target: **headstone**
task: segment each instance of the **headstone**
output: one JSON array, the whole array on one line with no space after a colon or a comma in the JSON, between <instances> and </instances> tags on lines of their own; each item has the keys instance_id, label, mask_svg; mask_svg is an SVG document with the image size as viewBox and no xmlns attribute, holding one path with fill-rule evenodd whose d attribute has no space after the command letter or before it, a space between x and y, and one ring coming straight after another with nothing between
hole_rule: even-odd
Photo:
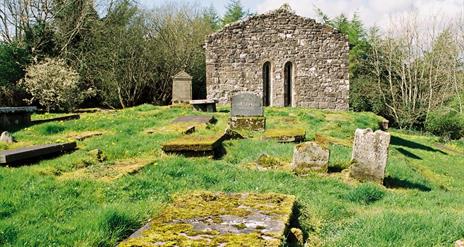
<instances>
[{"instance_id":1,"label":"headstone","mask_svg":"<svg viewBox=\"0 0 464 247\"><path fill-rule=\"evenodd\" d=\"M0 151L0 164L7 164L7 165L16 163L26 161L31 159L42 158L48 155L60 154L69 151L76 149L76 142L72 142L70 143L49 144L43 145L39 145L28 147L20 148L12 150L8 150Z\"/></svg>"},{"instance_id":2,"label":"headstone","mask_svg":"<svg viewBox=\"0 0 464 247\"><path fill-rule=\"evenodd\" d=\"M289 244L285 236L289 235L295 202L295 196L272 193L263 194L243 193L197 192L180 194L154 219L134 233L126 240L120 243L118 247L141 246L257 246L278 247L284 245L284 241Z\"/></svg>"},{"instance_id":3,"label":"headstone","mask_svg":"<svg viewBox=\"0 0 464 247\"><path fill-rule=\"evenodd\" d=\"M356 129L352 153L352 163L350 171L350 176L361 181L371 181L381 183L383 183L388 156L388 151L391 135L387 132L379 130L374 132L370 129Z\"/></svg>"},{"instance_id":4,"label":"headstone","mask_svg":"<svg viewBox=\"0 0 464 247\"><path fill-rule=\"evenodd\" d=\"M181 71L172 78L173 79L172 94L172 103L189 103L192 99L192 77L184 71Z\"/></svg>"},{"instance_id":5,"label":"headstone","mask_svg":"<svg viewBox=\"0 0 464 247\"><path fill-rule=\"evenodd\" d=\"M193 107L196 110L206 112L217 112L216 105L218 102L217 100L209 100L205 99L207 100L191 100L190 103Z\"/></svg>"},{"instance_id":6,"label":"headstone","mask_svg":"<svg viewBox=\"0 0 464 247\"><path fill-rule=\"evenodd\" d=\"M5 131L0 135L0 142L1 142L5 143L10 144L14 142L14 138L13 137L9 132Z\"/></svg>"},{"instance_id":7,"label":"headstone","mask_svg":"<svg viewBox=\"0 0 464 247\"><path fill-rule=\"evenodd\" d=\"M300 175L305 175L309 172L319 172L326 173L328 170L329 156L329 150L320 146L314 142L307 142L295 146L294 150L292 166L292 170L296 173Z\"/></svg>"},{"instance_id":8,"label":"headstone","mask_svg":"<svg viewBox=\"0 0 464 247\"><path fill-rule=\"evenodd\" d=\"M264 116L264 111L262 99L256 95L251 93L242 93L232 97L231 106L231 112L229 120L229 127L233 129L241 129L257 131L261 131L265 129L266 120Z\"/></svg>"},{"instance_id":9,"label":"headstone","mask_svg":"<svg viewBox=\"0 0 464 247\"><path fill-rule=\"evenodd\" d=\"M250 93L242 93L232 97L231 113L231 117L260 117L264 116L264 111L262 99L258 96L254 94Z\"/></svg>"}]
</instances>

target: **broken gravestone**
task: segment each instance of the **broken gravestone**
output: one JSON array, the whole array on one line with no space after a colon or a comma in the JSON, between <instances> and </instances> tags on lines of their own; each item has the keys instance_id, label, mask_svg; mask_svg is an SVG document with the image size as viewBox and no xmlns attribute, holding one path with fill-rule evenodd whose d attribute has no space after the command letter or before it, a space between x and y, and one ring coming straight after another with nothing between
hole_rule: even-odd
<instances>
[{"instance_id":1,"label":"broken gravestone","mask_svg":"<svg viewBox=\"0 0 464 247\"><path fill-rule=\"evenodd\" d=\"M320 172L325 173L328 171L329 155L330 157L329 150L321 146L314 142L307 142L295 146L294 151L292 166L292 170L296 173L300 175L305 175L310 172Z\"/></svg>"},{"instance_id":2,"label":"broken gravestone","mask_svg":"<svg viewBox=\"0 0 464 247\"><path fill-rule=\"evenodd\" d=\"M256 95L251 93L244 93L233 96L231 102L231 115L229 119L229 127L232 129L241 129L257 131L261 131L265 129L266 118L264 116L264 111L262 99Z\"/></svg>"},{"instance_id":3,"label":"broken gravestone","mask_svg":"<svg viewBox=\"0 0 464 247\"><path fill-rule=\"evenodd\" d=\"M0 135L0 142L1 142L5 143L10 144L14 142L14 138L13 137L9 132L5 131Z\"/></svg>"},{"instance_id":4,"label":"broken gravestone","mask_svg":"<svg viewBox=\"0 0 464 247\"><path fill-rule=\"evenodd\" d=\"M383 183L388 156L388 149L391 137L389 133L379 130L374 132L370 129L356 129L352 154L352 163L350 171L350 176L361 181L371 181L379 183Z\"/></svg>"},{"instance_id":5,"label":"broken gravestone","mask_svg":"<svg viewBox=\"0 0 464 247\"><path fill-rule=\"evenodd\" d=\"M175 198L173 202L165 208L161 214L132 235L126 240L119 244L120 247L137 246L259 246L278 247L283 245L285 237L290 234L290 222L295 201L294 196L272 193L264 194L244 193L197 192L181 195Z\"/></svg>"}]
</instances>

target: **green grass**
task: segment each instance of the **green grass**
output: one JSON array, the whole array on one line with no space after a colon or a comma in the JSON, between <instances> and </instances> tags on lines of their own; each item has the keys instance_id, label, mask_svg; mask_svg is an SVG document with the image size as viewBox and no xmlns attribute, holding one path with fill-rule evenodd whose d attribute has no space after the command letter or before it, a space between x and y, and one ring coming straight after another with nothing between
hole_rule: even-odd
<instances>
[{"instance_id":1,"label":"green grass","mask_svg":"<svg viewBox=\"0 0 464 247\"><path fill-rule=\"evenodd\" d=\"M39 124L12 134L20 142L13 145L1 145L0 150L26 145L66 141L71 133L100 130L106 134L77 143L79 150L67 155L17 168L0 168L0 246L113 246L160 212L175 194L198 190L233 192L274 192L295 195L299 206L299 220L310 246L451 246L453 242L464 237L464 144L462 140L442 145L436 137L391 130L393 137L386 174L386 188L345 182L342 175L336 172L328 175L312 175L302 178L285 171L258 171L245 169L242 165L256 160L264 153L284 161L291 161L294 144L280 144L274 141L262 141L260 133L253 133L253 139L227 141L224 145L227 153L221 160L164 155L160 150L163 143L173 140L182 134L174 132L147 134L143 130L165 126L178 116L189 114L203 114L186 109L144 105L115 112L84 113L79 120ZM355 128L377 128L378 117L369 113L333 113L329 111L302 109L268 108L266 114L269 128L297 127L305 129L310 141L318 134L351 143ZM97 148L102 150L108 159L100 165L109 166L125 159L143 158L155 161L137 173L109 182L92 179L59 179L59 175L85 167L89 151ZM352 149L348 146L332 144L330 163L333 171L342 170L349 165ZM228 112L215 113L218 123L197 131L193 136L212 135L223 132L227 124ZM222 105L218 110L228 110Z\"/></svg>"}]
</instances>

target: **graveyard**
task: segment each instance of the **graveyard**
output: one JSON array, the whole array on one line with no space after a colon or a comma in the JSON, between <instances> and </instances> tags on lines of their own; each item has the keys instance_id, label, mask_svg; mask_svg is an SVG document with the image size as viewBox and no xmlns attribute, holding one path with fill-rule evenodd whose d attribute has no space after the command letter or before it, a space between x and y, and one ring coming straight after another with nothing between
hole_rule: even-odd
<instances>
[{"instance_id":1,"label":"graveyard","mask_svg":"<svg viewBox=\"0 0 464 247\"><path fill-rule=\"evenodd\" d=\"M71 117L67 114L33 114L30 120L36 123L11 132L14 142L0 142L2 154L40 145L74 143L73 148L51 156L28 159L20 163L0 164L0 245L30 246L139 246L179 244L183 246L255 246L347 246L452 246L464 233L464 144L462 140L443 143L437 137L416 132L389 128L388 132L361 131L356 129L371 129L375 131L385 127L383 118L371 113L295 108L267 107L262 110L232 107L228 104L218 104L216 112L198 111L188 104L157 106L147 104L121 110L99 110L78 112L79 117ZM357 160L365 165L374 160L386 162L384 167L369 173L354 161L362 152L370 154ZM253 123L242 128L228 128L233 118L248 118ZM357 142L370 142L360 154L352 152ZM354 179L360 174L372 179ZM309 159L316 166L305 166ZM307 153L321 154L313 157Z\"/></svg>"}]
</instances>

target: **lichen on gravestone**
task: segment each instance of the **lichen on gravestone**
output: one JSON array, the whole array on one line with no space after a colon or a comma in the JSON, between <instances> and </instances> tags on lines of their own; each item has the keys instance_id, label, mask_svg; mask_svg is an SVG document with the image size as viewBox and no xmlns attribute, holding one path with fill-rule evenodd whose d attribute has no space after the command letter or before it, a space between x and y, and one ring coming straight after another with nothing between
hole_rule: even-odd
<instances>
[{"instance_id":1,"label":"lichen on gravestone","mask_svg":"<svg viewBox=\"0 0 464 247\"><path fill-rule=\"evenodd\" d=\"M324 173L328 172L328 168L329 160L330 153L328 149L321 146L314 142L307 142L295 146L293 156L292 169L296 174L301 175L306 175L311 172L320 172Z\"/></svg>"}]
</instances>

